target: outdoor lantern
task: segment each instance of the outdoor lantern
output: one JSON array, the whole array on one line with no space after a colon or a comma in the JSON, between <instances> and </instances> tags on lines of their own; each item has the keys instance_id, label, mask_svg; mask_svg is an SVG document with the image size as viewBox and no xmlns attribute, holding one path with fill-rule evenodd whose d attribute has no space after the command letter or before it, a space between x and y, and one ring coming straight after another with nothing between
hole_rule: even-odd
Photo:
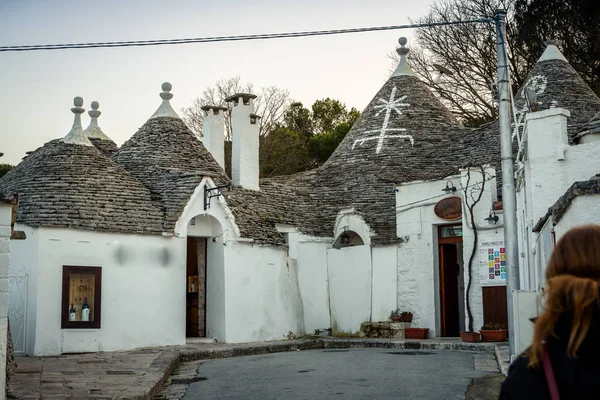
<instances>
[{"instance_id":1,"label":"outdoor lantern","mask_svg":"<svg viewBox=\"0 0 600 400\"><path fill-rule=\"evenodd\" d=\"M451 180L448 180L446 184L446 187L443 189L441 190L443 191L447 194L452 193L450 192L455 193L457 189L456 188L453 184Z\"/></svg>"},{"instance_id":2,"label":"outdoor lantern","mask_svg":"<svg viewBox=\"0 0 600 400\"><path fill-rule=\"evenodd\" d=\"M494 209L490 210L489 216L486 218L485 219L488 223L492 223L496 224L498 222L499 218L495 213Z\"/></svg>"}]
</instances>

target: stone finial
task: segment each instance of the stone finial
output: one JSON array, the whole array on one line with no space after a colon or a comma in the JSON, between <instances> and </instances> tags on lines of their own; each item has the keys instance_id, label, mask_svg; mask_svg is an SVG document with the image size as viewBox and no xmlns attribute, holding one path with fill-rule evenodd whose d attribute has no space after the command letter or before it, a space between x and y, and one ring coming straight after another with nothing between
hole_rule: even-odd
<instances>
[{"instance_id":1,"label":"stone finial","mask_svg":"<svg viewBox=\"0 0 600 400\"><path fill-rule=\"evenodd\" d=\"M98 124L98 118L101 114L101 111L99 111L99 103L96 101L92 101L91 106L92 110L88 111L88 115L89 115L91 119L89 125L83 132L87 138L92 139L97 139L109 141L113 142L108 136L104 134Z\"/></svg>"},{"instance_id":2,"label":"stone finial","mask_svg":"<svg viewBox=\"0 0 600 400\"><path fill-rule=\"evenodd\" d=\"M165 82L161 85L162 91L159 96L163 99L161 104L154 114L150 117L152 118L165 117L169 117L180 118L178 114L174 110L170 104L170 100L173 98L173 94L171 93L172 87L171 83Z\"/></svg>"},{"instance_id":3,"label":"stone finial","mask_svg":"<svg viewBox=\"0 0 600 400\"><path fill-rule=\"evenodd\" d=\"M396 50L400 57L399 65L398 66L392 75L392 77L407 75L410 76L414 76L416 75L409 65L406 59L407 54L410 52L410 49L406 47L408 41L406 37L400 37L398 41L400 45Z\"/></svg>"},{"instance_id":4,"label":"stone finial","mask_svg":"<svg viewBox=\"0 0 600 400\"><path fill-rule=\"evenodd\" d=\"M568 62L564 55L560 51L556 45L556 40L546 40L545 42L546 48L543 53L541 57L539 58L538 62L550 60L560 60Z\"/></svg>"},{"instance_id":5,"label":"stone finial","mask_svg":"<svg viewBox=\"0 0 600 400\"><path fill-rule=\"evenodd\" d=\"M75 97L73 102L75 107L71 108L71 110L74 114L74 122L72 127L68 134L63 138L61 140L62 142L72 144L91 146L94 146L85 135L83 132L81 124L81 114L85 112L85 108L82 108L83 102L83 98L78 96L79 97Z\"/></svg>"}]
</instances>

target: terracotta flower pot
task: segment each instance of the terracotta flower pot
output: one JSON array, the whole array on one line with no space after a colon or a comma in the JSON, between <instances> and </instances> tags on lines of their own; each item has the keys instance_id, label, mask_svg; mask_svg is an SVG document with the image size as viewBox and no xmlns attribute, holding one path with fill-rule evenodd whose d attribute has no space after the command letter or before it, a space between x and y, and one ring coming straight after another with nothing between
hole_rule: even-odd
<instances>
[{"instance_id":1,"label":"terracotta flower pot","mask_svg":"<svg viewBox=\"0 0 600 400\"><path fill-rule=\"evenodd\" d=\"M428 334L429 328L406 328L405 331L405 338L408 339L426 339L428 338Z\"/></svg>"},{"instance_id":2,"label":"terracotta flower pot","mask_svg":"<svg viewBox=\"0 0 600 400\"><path fill-rule=\"evenodd\" d=\"M401 317L399 316L393 316L392 318L391 316L391 321L394 322L401 322Z\"/></svg>"},{"instance_id":3,"label":"terracotta flower pot","mask_svg":"<svg viewBox=\"0 0 600 400\"><path fill-rule=\"evenodd\" d=\"M460 336L462 341L471 343L480 342L480 336L479 332L460 332Z\"/></svg>"},{"instance_id":4,"label":"terracotta flower pot","mask_svg":"<svg viewBox=\"0 0 600 400\"><path fill-rule=\"evenodd\" d=\"M403 322L411 323L413 319L413 315L414 314L406 312L408 313L402 313L401 317Z\"/></svg>"},{"instance_id":5,"label":"terracotta flower pot","mask_svg":"<svg viewBox=\"0 0 600 400\"><path fill-rule=\"evenodd\" d=\"M499 330L480 330L481 336L483 341L486 342L503 342L507 340L508 329L501 329Z\"/></svg>"}]
</instances>

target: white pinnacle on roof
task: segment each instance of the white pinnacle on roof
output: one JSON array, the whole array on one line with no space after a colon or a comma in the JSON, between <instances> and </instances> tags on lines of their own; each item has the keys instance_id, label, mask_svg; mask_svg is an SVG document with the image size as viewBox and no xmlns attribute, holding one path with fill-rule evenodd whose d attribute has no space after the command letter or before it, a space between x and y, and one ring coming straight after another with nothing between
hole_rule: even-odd
<instances>
[{"instance_id":1,"label":"white pinnacle on roof","mask_svg":"<svg viewBox=\"0 0 600 400\"><path fill-rule=\"evenodd\" d=\"M72 127L68 134L63 138L61 140L62 142L70 144L76 144L80 145L93 146L89 139L84 135L81 124L81 114L86 111L81 107L83 104L83 98L79 97L74 97L74 107L70 109L74 114L74 122Z\"/></svg>"},{"instance_id":2,"label":"white pinnacle on roof","mask_svg":"<svg viewBox=\"0 0 600 400\"><path fill-rule=\"evenodd\" d=\"M397 53L400 55L400 59L399 64L394 72L391 76L392 77L407 75L408 76L416 76L415 72L411 68L408 64L405 56L409 53L410 49L405 47L407 43L407 37L401 37L398 41L401 47L396 49Z\"/></svg>"},{"instance_id":3,"label":"white pinnacle on roof","mask_svg":"<svg viewBox=\"0 0 600 400\"><path fill-rule=\"evenodd\" d=\"M89 111L88 114L91 118L90 124L83 132L87 138L91 138L109 141L112 141L108 136L104 134L100 127L98 125L98 117L102 114L98 109L100 104L96 101L92 101L91 106L92 110Z\"/></svg>"},{"instance_id":4,"label":"white pinnacle on roof","mask_svg":"<svg viewBox=\"0 0 600 400\"><path fill-rule=\"evenodd\" d=\"M161 104L154 114L149 118L165 117L169 117L180 118L178 114L174 110L170 104L170 99L174 96L170 92L173 86L169 82L165 82L162 84L162 88L163 92L159 94L163 100Z\"/></svg>"},{"instance_id":5,"label":"white pinnacle on roof","mask_svg":"<svg viewBox=\"0 0 600 400\"><path fill-rule=\"evenodd\" d=\"M539 58L538 62L550 60L561 60L567 62L567 60L557 47L555 41L549 39L546 43L547 46L541 57Z\"/></svg>"}]
</instances>

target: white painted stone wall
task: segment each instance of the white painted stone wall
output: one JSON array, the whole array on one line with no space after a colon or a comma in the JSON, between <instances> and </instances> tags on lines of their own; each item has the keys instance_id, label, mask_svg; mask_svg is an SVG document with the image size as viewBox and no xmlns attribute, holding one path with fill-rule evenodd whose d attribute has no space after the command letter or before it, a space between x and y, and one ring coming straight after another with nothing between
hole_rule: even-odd
<instances>
[{"instance_id":1,"label":"white painted stone wall","mask_svg":"<svg viewBox=\"0 0 600 400\"><path fill-rule=\"evenodd\" d=\"M437 231L438 226L463 224L463 243L462 258L464 282L464 289L467 285L467 277L466 270L470 253L473 247L473 232L466 220L466 210L463 209L463 218L455 221L448 221L435 216L434 205L446 196L462 196L461 187L466 184L465 171L460 174L439 181L411 182L397 186L396 211L397 235L405 241L398 246L397 255L398 309L414 312L413 326L430 328L430 336L436 337L440 332L439 293L438 273L439 269ZM475 219L481 238L485 237L486 231L503 234L501 214L497 225L490 225L484 220L488 215L496 196L496 185L494 169L486 168L487 179L481 201L475 208ZM471 307L474 319L474 327L479 328L483 321L483 313L478 264L474 262L471 293ZM449 179L458 190L453 194L445 195L442 191ZM473 169L471 183L481 181L481 174Z\"/></svg>"},{"instance_id":2,"label":"white painted stone wall","mask_svg":"<svg viewBox=\"0 0 600 400\"><path fill-rule=\"evenodd\" d=\"M520 281L521 289L530 290L540 290L543 284L543 276L551 248L550 225L544 227L543 232L537 233L531 231L532 227L545 215L547 211L569 188L574 182L588 180L600 171L600 141L584 141L577 145L569 145L566 130L569 111L561 108L552 108L548 110L527 114L524 139L527 143L527 156L524 162L524 181L519 185L517 195L517 215L519 227L519 246L521 254L520 273ZM576 200L571 205L556 231L556 239L570 227L594 221L595 214L578 206L571 209L575 204L583 204L589 201L590 210L595 209L594 196L590 196L592 200Z\"/></svg>"},{"instance_id":3,"label":"white painted stone wall","mask_svg":"<svg viewBox=\"0 0 600 400\"><path fill-rule=\"evenodd\" d=\"M39 249L37 275L37 302L29 305L29 309L36 309L36 329L33 355L54 355L62 353L122 350L150 346L180 345L185 343L185 239L153 236L121 235L59 229L39 228ZM100 329L61 329L62 270L64 265L79 266L102 266L102 312ZM125 256L123 263L118 261L115 254L119 248Z\"/></svg>"},{"instance_id":4,"label":"white painted stone wall","mask_svg":"<svg viewBox=\"0 0 600 400\"><path fill-rule=\"evenodd\" d=\"M376 247L371 249L372 257L372 296L371 321L387 321L391 311L398 308L397 303L398 299L397 295L398 281L398 245L386 246Z\"/></svg>"},{"instance_id":5,"label":"white painted stone wall","mask_svg":"<svg viewBox=\"0 0 600 400\"><path fill-rule=\"evenodd\" d=\"M305 333L303 321L303 312L298 279L298 269L295 261L287 257L287 251L277 248L263 247L241 242L228 242L225 251L225 297L226 319L226 341L230 343L284 339L290 332L295 335L301 335Z\"/></svg>"},{"instance_id":6,"label":"white painted stone wall","mask_svg":"<svg viewBox=\"0 0 600 400\"><path fill-rule=\"evenodd\" d=\"M10 273L13 275L27 275L27 297L25 351L27 355L34 355L34 350L36 330L36 326L37 310L35 306L37 304L38 272L39 240L39 229L26 226L19 224L15 224L14 229L17 231L23 231L26 236L25 240L10 240L11 254Z\"/></svg>"},{"instance_id":7,"label":"white painted stone wall","mask_svg":"<svg viewBox=\"0 0 600 400\"><path fill-rule=\"evenodd\" d=\"M240 97L238 104L232 103L231 113L232 125L232 180L234 185L253 190L259 190L259 129L258 120L252 125L250 115L255 112L253 103L253 99L249 99L249 103L245 105Z\"/></svg>"},{"instance_id":8,"label":"white painted stone wall","mask_svg":"<svg viewBox=\"0 0 600 400\"><path fill-rule=\"evenodd\" d=\"M334 336L359 333L361 323L370 321L372 296L371 291L371 248L367 245L336 249L332 248L327 250L327 259L328 265L331 320L332 332Z\"/></svg>"},{"instance_id":9,"label":"white painted stone wall","mask_svg":"<svg viewBox=\"0 0 600 400\"><path fill-rule=\"evenodd\" d=\"M300 234L289 234L290 257L297 259L298 271L298 281L303 307L303 316L305 331L312 334L316 330L322 330L331 328L329 304L328 270L327 259L327 248L331 246L331 241L327 242Z\"/></svg>"},{"instance_id":10,"label":"white painted stone wall","mask_svg":"<svg viewBox=\"0 0 600 400\"><path fill-rule=\"evenodd\" d=\"M5 371L6 367L7 340L8 326L8 299L9 281L8 277L9 273L10 255L11 213L11 205L0 202L0 372L0 399L5 399L6 375Z\"/></svg>"},{"instance_id":11,"label":"white painted stone wall","mask_svg":"<svg viewBox=\"0 0 600 400\"><path fill-rule=\"evenodd\" d=\"M600 224L600 194L592 194L588 195L582 195L575 197L567 210L562 217L554 227L557 242L568 230L574 227L590 224Z\"/></svg>"}]
</instances>

